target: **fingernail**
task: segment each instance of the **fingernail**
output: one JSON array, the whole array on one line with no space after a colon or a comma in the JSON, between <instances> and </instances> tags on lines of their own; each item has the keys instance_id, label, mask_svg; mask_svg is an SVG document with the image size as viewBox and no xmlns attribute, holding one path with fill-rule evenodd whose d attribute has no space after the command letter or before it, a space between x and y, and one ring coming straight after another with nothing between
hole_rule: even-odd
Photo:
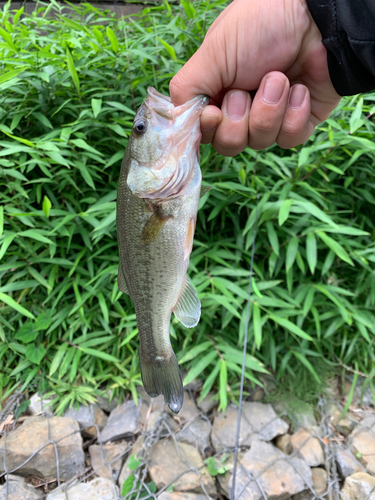
<instances>
[{"instance_id":1,"label":"fingernail","mask_svg":"<svg viewBox=\"0 0 375 500\"><path fill-rule=\"evenodd\" d=\"M266 103L271 104L277 104L280 100L283 94L285 86L285 79L275 76L271 77L268 77L266 81L263 93L263 99Z\"/></svg>"},{"instance_id":2,"label":"fingernail","mask_svg":"<svg viewBox=\"0 0 375 500\"><path fill-rule=\"evenodd\" d=\"M246 112L248 99L248 93L244 91L235 91L231 92L226 95L226 111L230 119L235 120L239 120L243 118Z\"/></svg>"},{"instance_id":3,"label":"fingernail","mask_svg":"<svg viewBox=\"0 0 375 500\"><path fill-rule=\"evenodd\" d=\"M289 98L288 106L291 108L296 109L300 108L305 98L307 92L305 86L301 85L294 85L291 90L291 92Z\"/></svg>"}]
</instances>

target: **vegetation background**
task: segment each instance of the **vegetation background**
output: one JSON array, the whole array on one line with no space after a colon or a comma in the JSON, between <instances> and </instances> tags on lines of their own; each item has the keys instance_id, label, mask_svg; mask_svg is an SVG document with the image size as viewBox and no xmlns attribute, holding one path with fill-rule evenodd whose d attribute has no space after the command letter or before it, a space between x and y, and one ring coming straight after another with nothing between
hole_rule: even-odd
<instances>
[{"instance_id":1,"label":"vegetation background","mask_svg":"<svg viewBox=\"0 0 375 500\"><path fill-rule=\"evenodd\" d=\"M119 259L115 229L116 193L120 167L135 111L144 99L149 85L167 94L170 79L200 45L209 26L226 2L201 0L170 5L166 0L161 5L145 9L142 15L120 20L87 4L62 8L53 0L28 16L8 3L0 14L0 399L16 391L40 387L57 395L56 405L59 412L74 402L91 402L105 386L119 393L130 391L136 399L136 386L140 384L136 319L130 298L118 291L116 280ZM214 187L201 201L189 273L202 301L202 318L197 328L185 329L175 318L171 325L172 342L182 368L187 371L186 383L199 376L204 379L202 397L214 389L223 409L238 397L248 292L251 245L255 236L255 259L246 373L246 392L261 382L262 374L270 370L284 385L292 381L308 395L303 379L316 388L322 384L325 372L347 367L368 374L364 388L374 380L375 288L375 162L374 126L375 94L345 98L329 120L318 128L309 143L286 152L275 146L259 153L248 149L234 159L218 156L209 144L200 149L204 182Z\"/></svg>"}]
</instances>

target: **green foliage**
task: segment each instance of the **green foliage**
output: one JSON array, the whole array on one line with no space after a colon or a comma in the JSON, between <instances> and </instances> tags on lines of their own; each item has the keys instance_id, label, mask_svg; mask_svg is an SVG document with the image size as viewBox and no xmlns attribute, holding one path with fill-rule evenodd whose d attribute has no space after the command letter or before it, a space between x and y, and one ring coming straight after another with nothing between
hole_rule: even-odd
<instances>
[{"instance_id":1,"label":"green foliage","mask_svg":"<svg viewBox=\"0 0 375 500\"><path fill-rule=\"evenodd\" d=\"M88 4L70 7L71 16L55 3L40 7L33 15L23 15L6 4L0 18L0 385L2 397L44 380L46 389L55 395L58 412L75 402L92 402L103 387L135 392L140 380L137 352L138 344L136 319L130 298L118 291L116 279L119 260L115 229L116 192L121 162L136 109L145 98L148 84L167 94L169 80L199 46L206 31L225 2L184 1L179 5L164 4L144 10L142 16L118 20ZM202 318L197 328L186 329L174 318L171 325L172 341L182 368L189 370L185 382L204 376L202 397L215 388L222 408L238 397L246 316L251 246L256 232L254 273L245 378L247 387L260 383L259 376L269 370L282 377L297 377L302 367L318 384L322 359L334 366L339 360L369 374L374 364L375 246L375 221L374 109L375 94L344 99L334 116L321 125L307 145L286 152L275 146L263 152L247 150L233 159L221 157L208 145L202 147L201 160L204 182L214 187L201 200L189 273L202 301ZM52 18L47 15L52 9L58 15Z\"/></svg>"}]
</instances>

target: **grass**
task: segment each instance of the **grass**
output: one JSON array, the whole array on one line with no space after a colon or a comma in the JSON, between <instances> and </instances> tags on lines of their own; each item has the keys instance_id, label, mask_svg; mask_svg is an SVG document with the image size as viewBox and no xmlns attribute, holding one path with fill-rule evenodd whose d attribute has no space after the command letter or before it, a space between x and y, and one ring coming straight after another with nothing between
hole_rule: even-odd
<instances>
[{"instance_id":1,"label":"grass","mask_svg":"<svg viewBox=\"0 0 375 500\"><path fill-rule=\"evenodd\" d=\"M129 391L135 396L140 381L136 319L130 298L118 291L116 279L119 260L115 224L115 199L120 166L135 113L150 85L167 94L170 79L201 44L206 30L225 3L201 1L169 5L167 1L132 18L118 20L88 4L64 7L42 3L32 16L5 5L0 20L0 401L16 390L39 386L58 395L55 408L60 412L75 402L91 402L107 386L120 395ZM172 342L182 368L187 371L186 383L196 377L204 378L202 397L214 389L224 410L228 401L238 399L246 313L251 245L257 227L253 289L246 370L246 391L261 381L261 374L271 370L281 383L298 377L302 366L319 385L321 381L319 366L323 363L335 369L341 363L368 374L367 384L374 380L375 288L375 197L374 93L344 99L331 118L318 128L309 143L286 152L275 146L259 153L248 149L234 159L221 157L208 145L201 147L201 165L204 181L214 187L201 201L189 273L202 301L202 318L196 329L185 329L175 318L171 325Z\"/></svg>"}]
</instances>

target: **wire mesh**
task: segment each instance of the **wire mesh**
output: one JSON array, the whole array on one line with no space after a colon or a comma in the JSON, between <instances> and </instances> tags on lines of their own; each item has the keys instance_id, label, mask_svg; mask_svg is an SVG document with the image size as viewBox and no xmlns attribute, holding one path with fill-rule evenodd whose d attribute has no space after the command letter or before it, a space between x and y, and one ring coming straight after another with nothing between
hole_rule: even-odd
<instances>
[{"instance_id":1,"label":"wire mesh","mask_svg":"<svg viewBox=\"0 0 375 500\"><path fill-rule=\"evenodd\" d=\"M70 500L69 493L77 484L90 481L106 466L110 472L111 482L113 489L113 500L159 498L185 475L193 473L197 478L197 486L193 489L208 499L212 498L225 499L228 493L221 488L217 488L217 493L208 492L205 481L207 477L207 464L203 463L199 468L185 457L181 449L180 434L198 419L202 419L208 424L211 437L215 436L215 441L220 443L215 453L207 453L218 459L226 453L233 458L235 447L235 438L231 447L224 444L216 432L212 422L213 415L208 416L197 408L196 416L172 428L170 414L161 411L151 429L147 430L147 422L151 414L151 405L146 412L146 416L134 440L120 453L110 460L106 459L104 445L100 438L101 430L98 425L92 423L58 439L54 439L51 430L51 414L42 407L42 413L34 418L45 423L48 437L46 442L15 467L11 467L7 458L7 442L20 425L27 425L27 420L23 422L24 417L17 417L17 411L23 395L17 393L10 397L0 415L0 456L3 449L3 457L0 477L0 481L5 482L0 498L7 500L13 500L9 488L11 476L19 474L22 468L47 447L53 447L57 475L52 481L40 481L33 485L41 494L40 498L47 498L51 493L64 492L66 500ZM262 476L283 459L282 464L288 464L302 479L304 483L305 498L320 500L352 500L345 495L340 488L343 483L337 469L337 455L340 451L348 454L357 468L375 478L375 474L351 451L352 438L350 434L346 443L342 442L333 428L327 408L327 398L322 396L317 408L320 418L319 429L301 426L308 433L306 439L289 455L285 454L275 446L277 457L255 473L251 473L244 463L240 453L238 459L238 473L247 479L236 485L235 500L250 498L246 493L249 487L258 491L256 498L268 500L267 492L262 481ZM101 465L95 469L91 466L86 467L83 472L65 481L61 480L59 452L59 446L64 439L92 427L96 428L96 438L92 438L84 445L95 443L100 446ZM149 480L149 471L152 453L156 443L173 443L178 457L187 467L167 484L159 485L159 490L153 493ZM324 466L327 473L327 488L323 493L315 491L311 477L304 477L294 459L300 457L300 450L312 439L318 440L324 452ZM123 497L121 494L122 484L117 484L121 468L116 465L116 472L113 466L133 454L135 448L141 465L136 470L132 471L134 476L132 489ZM251 424L243 413L241 424L248 440L268 427L274 421L268 421L256 431L251 431ZM302 428L291 415L276 415L274 420L283 417L288 419L294 429ZM368 432L375 437L375 425L361 425L361 432ZM368 494L365 500L369 500L375 491L375 486ZM257 440L249 446L257 446ZM215 486L219 486L217 479Z\"/></svg>"}]
</instances>

